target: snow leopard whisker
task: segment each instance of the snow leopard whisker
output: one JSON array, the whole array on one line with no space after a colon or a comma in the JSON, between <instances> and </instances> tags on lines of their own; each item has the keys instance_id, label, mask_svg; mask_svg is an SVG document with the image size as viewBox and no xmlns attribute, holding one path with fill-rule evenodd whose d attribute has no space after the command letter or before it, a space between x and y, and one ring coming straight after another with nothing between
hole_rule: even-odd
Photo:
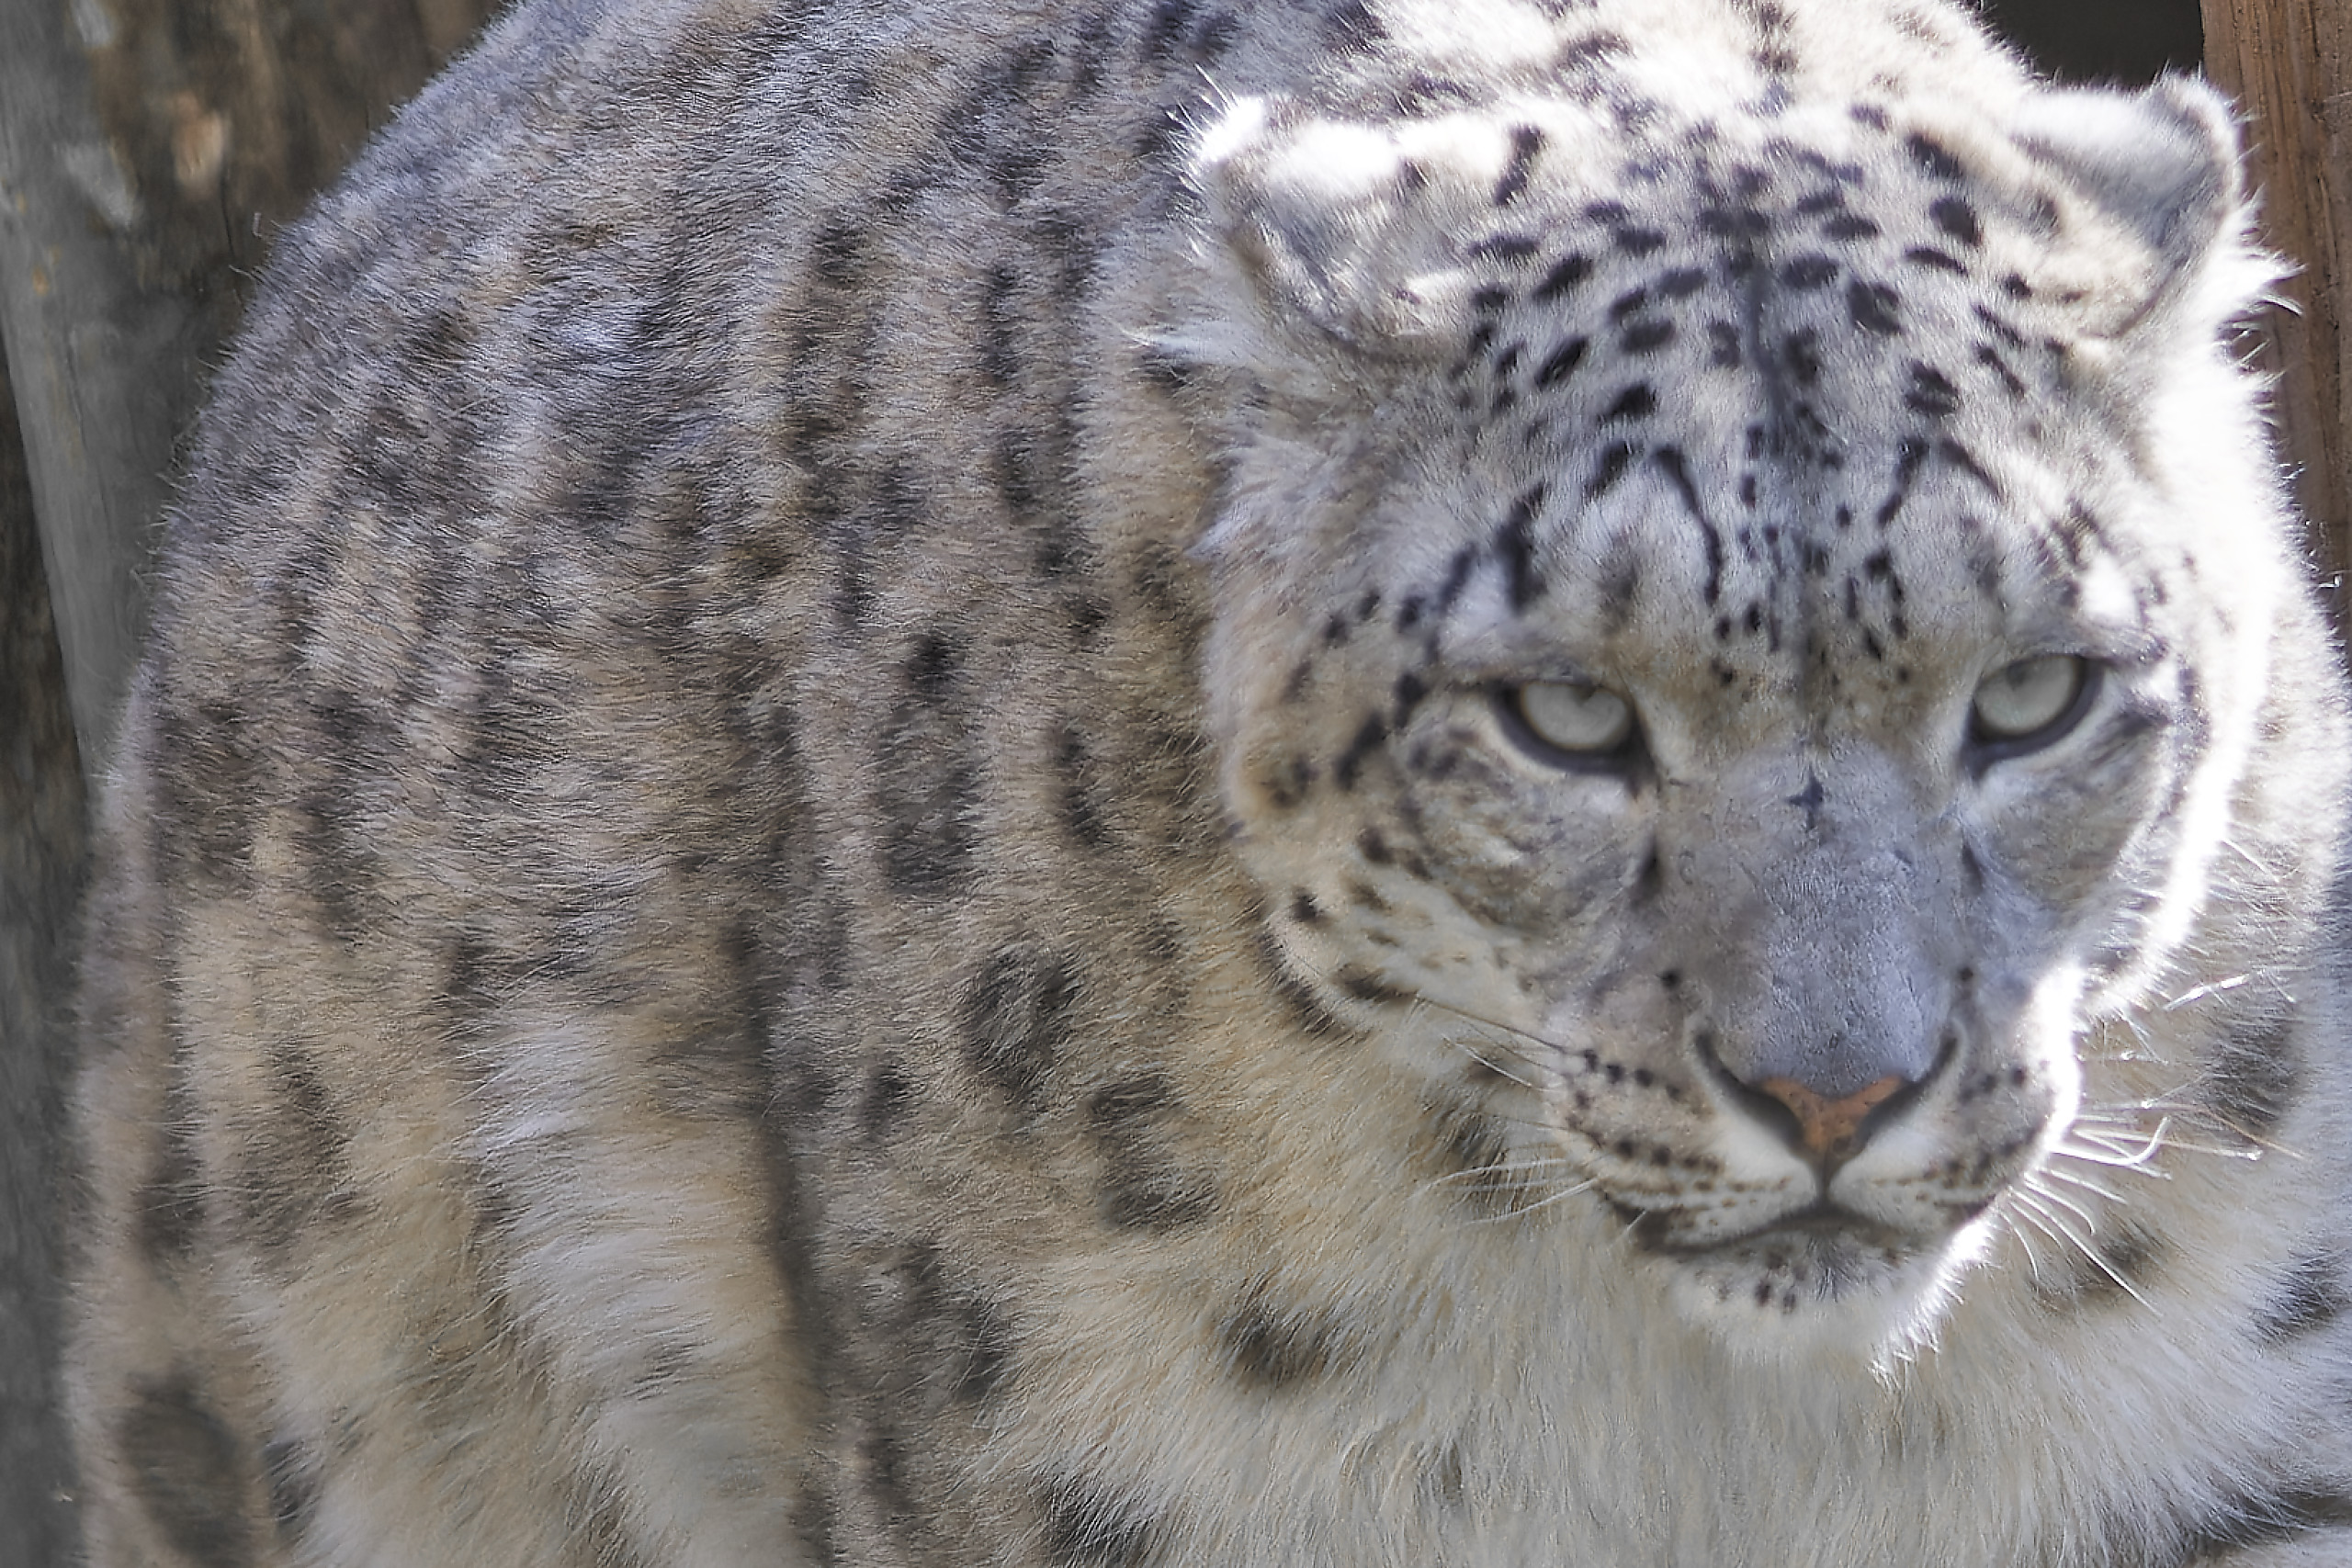
<instances>
[{"instance_id":1,"label":"snow leopard whisker","mask_svg":"<svg viewBox=\"0 0 2352 1568\"><path fill-rule=\"evenodd\" d=\"M1535 1083L1495 1061L1476 1049L1471 1041L1459 1037L1449 1036L1446 1043L1461 1052L1484 1067L1524 1089L1533 1091L1538 1087Z\"/></svg>"},{"instance_id":2,"label":"snow leopard whisker","mask_svg":"<svg viewBox=\"0 0 2352 1568\"><path fill-rule=\"evenodd\" d=\"M1536 1173L1568 1168L1582 1171L1581 1163L1566 1156L1505 1162L1448 1173L1425 1184L1431 1187L1459 1184L1474 1184L1483 1187L1498 1187L1513 1185L1527 1187L1542 1185L1536 1179Z\"/></svg>"},{"instance_id":3,"label":"snow leopard whisker","mask_svg":"<svg viewBox=\"0 0 2352 1568\"><path fill-rule=\"evenodd\" d=\"M2018 1190L2017 1200L2022 1210L2038 1217L2032 1222L2054 1241L2063 1237L2120 1288L2145 1307L2151 1305L2144 1295L2097 1250L2086 1236L2077 1234L2063 1216L2044 1205L2044 1200L2057 1202L2082 1218L2086 1225L2091 1222L2079 1209L2056 1195L2029 1183Z\"/></svg>"},{"instance_id":4,"label":"snow leopard whisker","mask_svg":"<svg viewBox=\"0 0 2352 1568\"><path fill-rule=\"evenodd\" d=\"M2249 1159L2258 1158L2264 1150L2300 1159L2309 1156L2302 1151L2252 1131L2210 1106L2199 1101L2153 1097L2130 1103L2129 1109L2228 1134L2243 1141L2243 1148L2206 1148L2201 1151ZM2171 1140L2166 1146L2188 1148L2193 1146ZM2126 1107L2109 1107L2114 1111Z\"/></svg>"},{"instance_id":5,"label":"snow leopard whisker","mask_svg":"<svg viewBox=\"0 0 2352 1568\"><path fill-rule=\"evenodd\" d=\"M2120 1150L2129 1142L2150 1153L2169 1149L2242 1159L2257 1159L2265 1148L2277 1147L2281 1153L2295 1154L2293 1150L2267 1143L2204 1107L2188 1103L2154 1100L2080 1112L2068 1134L2100 1142ZM2188 1141L2173 1133L2176 1122L2185 1122L2233 1135L2245 1142L2232 1147ZM2145 1127L2145 1118L2153 1113L2159 1118L2153 1132Z\"/></svg>"},{"instance_id":6,"label":"snow leopard whisker","mask_svg":"<svg viewBox=\"0 0 2352 1568\"><path fill-rule=\"evenodd\" d=\"M1584 1168L1567 1157L1508 1162L1451 1173L1421 1184L1420 1190L1425 1193L1450 1187L1504 1200L1510 1204L1506 1213L1476 1216L1466 1223L1483 1224L1516 1219L1592 1189L1597 1179L1589 1176L1560 1185L1567 1176L1580 1173ZM1529 1194L1542 1194L1532 1201L1526 1201Z\"/></svg>"},{"instance_id":7,"label":"snow leopard whisker","mask_svg":"<svg viewBox=\"0 0 2352 1568\"><path fill-rule=\"evenodd\" d=\"M1539 1071L1547 1065L1547 1060L1508 1043L1512 1038L1531 1042L1554 1060L1568 1054L1566 1046L1544 1037L1464 1007L1432 997L1424 992L1415 990L1409 993L1415 1004L1452 1015L1507 1038L1495 1041L1495 1046Z\"/></svg>"},{"instance_id":8,"label":"snow leopard whisker","mask_svg":"<svg viewBox=\"0 0 2352 1568\"><path fill-rule=\"evenodd\" d=\"M2041 1172L2037 1172L2022 1184L2022 1190L2039 1200L2064 1210L2082 1222L2084 1225L2094 1231L2098 1228L2098 1223L2091 1212L2064 1195L2040 1185Z\"/></svg>"},{"instance_id":9,"label":"snow leopard whisker","mask_svg":"<svg viewBox=\"0 0 2352 1568\"><path fill-rule=\"evenodd\" d=\"M2206 998L2233 991L2243 987L2255 977L2254 972L2246 972L2196 986L2164 1001L2162 1005L2165 1011L2173 1011Z\"/></svg>"},{"instance_id":10,"label":"snow leopard whisker","mask_svg":"<svg viewBox=\"0 0 2352 1568\"><path fill-rule=\"evenodd\" d=\"M2015 1237L2028 1262L2029 1273L2038 1285L2044 1282L2038 1254L2022 1224L2012 1223L2007 1225L2007 1233ZM2007 1212L2004 1216L2014 1221L2022 1217Z\"/></svg>"},{"instance_id":11,"label":"snow leopard whisker","mask_svg":"<svg viewBox=\"0 0 2352 1568\"><path fill-rule=\"evenodd\" d=\"M2154 1157L2167 1145L2153 1144L2129 1156L2112 1148L2083 1147L2069 1141L2052 1145L2051 1155L2053 1159L2068 1159L2114 1169L2121 1169L2156 1179L2171 1180L2174 1173L2154 1164Z\"/></svg>"},{"instance_id":12,"label":"snow leopard whisker","mask_svg":"<svg viewBox=\"0 0 2352 1568\"><path fill-rule=\"evenodd\" d=\"M2007 1209L2007 1215L2011 1223L2010 1231L2027 1249L2033 1277L2036 1284L2047 1288L2050 1282L2042 1274L2028 1236L2029 1231L2039 1233L2063 1254L2080 1245L2054 1227L2049 1221L2020 1203Z\"/></svg>"},{"instance_id":13,"label":"snow leopard whisker","mask_svg":"<svg viewBox=\"0 0 2352 1568\"><path fill-rule=\"evenodd\" d=\"M2078 1116L2052 1151L2117 1168L2152 1170L2156 1157L2170 1145L2171 1118L2162 1118L2154 1128L2101 1114L2088 1113Z\"/></svg>"},{"instance_id":14,"label":"snow leopard whisker","mask_svg":"<svg viewBox=\"0 0 2352 1568\"><path fill-rule=\"evenodd\" d=\"M2072 1186L2078 1187L2111 1202L2121 1204L2129 1201L2125 1197L2097 1179L2078 1172L2067 1171L2053 1165L2043 1167L2041 1174L2052 1179L2065 1182Z\"/></svg>"},{"instance_id":15,"label":"snow leopard whisker","mask_svg":"<svg viewBox=\"0 0 2352 1568\"><path fill-rule=\"evenodd\" d=\"M1507 1213L1474 1217L1466 1223L1475 1225L1487 1225L1522 1219L1529 1215L1583 1193L1596 1185L1596 1179L1588 1179L1554 1192L1532 1202L1515 1206Z\"/></svg>"}]
</instances>

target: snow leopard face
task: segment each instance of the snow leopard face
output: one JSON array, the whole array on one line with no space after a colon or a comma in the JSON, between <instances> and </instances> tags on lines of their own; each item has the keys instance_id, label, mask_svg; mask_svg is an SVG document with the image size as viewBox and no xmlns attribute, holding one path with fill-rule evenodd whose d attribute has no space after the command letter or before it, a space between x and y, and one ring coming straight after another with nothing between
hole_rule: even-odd
<instances>
[{"instance_id":1,"label":"snow leopard face","mask_svg":"<svg viewBox=\"0 0 2352 1568\"><path fill-rule=\"evenodd\" d=\"M1603 115L1548 108L1374 131L1246 105L1211 144L1210 203L1225 226L1229 288L1262 300L1255 341L1193 341L1255 389L1208 553L1223 595L1210 677L1227 748L1226 784L1283 963L1309 988L1513 1128L1487 1167L1523 1199L1598 1205L1686 1309L1747 1344L1819 1336L1884 1346L1927 1332L1960 1269L2002 1223L2069 1234L2064 1162L2085 1154L2086 1031L2143 1000L2204 899L2222 800L2246 763L2262 650L2224 646L2209 508L2259 503L2194 467L2200 433L2167 427L2165 388L2213 373L2212 332L2177 330L2233 218L2225 128L2204 96L2178 88L2041 104L2011 133L1912 123L1866 101L1802 118L1688 125L1610 144ZM2261 1121L2259 1073L2216 1089L2222 1116ZM2225 592L2258 606L2288 591L2256 568Z\"/></svg>"}]
</instances>

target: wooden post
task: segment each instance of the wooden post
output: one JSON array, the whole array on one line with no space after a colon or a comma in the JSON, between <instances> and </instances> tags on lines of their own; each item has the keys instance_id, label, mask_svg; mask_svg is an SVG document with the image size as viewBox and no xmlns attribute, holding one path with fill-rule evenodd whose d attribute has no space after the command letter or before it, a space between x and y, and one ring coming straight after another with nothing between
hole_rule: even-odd
<instances>
[{"instance_id":1,"label":"wooden post","mask_svg":"<svg viewBox=\"0 0 2352 1568\"><path fill-rule=\"evenodd\" d=\"M85 48L63 6L35 0L0 11L0 315L74 720L86 768L99 769L139 645L150 534L164 502L173 437L193 409L205 347L194 302L145 263L141 245L153 201L131 183L119 146L105 134L96 114ZM114 25L102 6L82 20L88 27Z\"/></svg>"},{"instance_id":2,"label":"wooden post","mask_svg":"<svg viewBox=\"0 0 2352 1568\"><path fill-rule=\"evenodd\" d=\"M0 373L0 1566L46 1568L78 1561L72 1471L61 1415L57 1348L62 1304L56 1284L60 1237L51 1220L58 1195L71 952L84 861L84 792L8 379Z\"/></svg>"},{"instance_id":3,"label":"wooden post","mask_svg":"<svg viewBox=\"0 0 2352 1568\"><path fill-rule=\"evenodd\" d=\"M2346 619L2342 578L2352 559L2352 12L2343 0L2202 0L2208 75L2237 98L2246 114L2254 175L2262 193L2261 227L2265 240L2301 269L2279 290L2294 309L2272 311L2262 327L2264 362L2278 376L2275 416L2283 457L2296 472L2295 490L2320 558L2338 587L2330 598L2342 631Z\"/></svg>"},{"instance_id":4,"label":"wooden post","mask_svg":"<svg viewBox=\"0 0 2352 1568\"><path fill-rule=\"evenodd\" d=\"M492 0L351 0L327 6L280 0L214 5L183 0L13 0L0 6L0 311L83 761L95 777L110 750L112 726L140 647L151 536L169 490L174 454L273 233L347 163L392 104L408 96L481 23Z\"/></svg>"}]
</instances>

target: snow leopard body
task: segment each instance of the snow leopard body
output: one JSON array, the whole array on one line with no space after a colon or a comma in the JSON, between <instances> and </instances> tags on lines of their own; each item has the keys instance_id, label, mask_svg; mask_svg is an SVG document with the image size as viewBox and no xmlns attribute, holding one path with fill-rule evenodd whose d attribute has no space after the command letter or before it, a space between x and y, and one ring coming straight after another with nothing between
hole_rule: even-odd
<instances>
[{"instance_id":1,"label":"snow leopard body","mask_svg":"<svg viewBox=\"0 0 2352 1568\"><path fill-rule=\"evenodd\" d=\"M974 6L666 0L528 6L412 107L277 251L195 442L108 797L87 955L74 1391L93 1562L114 1565L813 1564L2250 1568L2352 1561L2344 922L2345 693L2230 330L2262 290L2226 109L2193 82L2133 95L2047 89L1933 0L1361 0Z\"/></svg>"}]
</instances>

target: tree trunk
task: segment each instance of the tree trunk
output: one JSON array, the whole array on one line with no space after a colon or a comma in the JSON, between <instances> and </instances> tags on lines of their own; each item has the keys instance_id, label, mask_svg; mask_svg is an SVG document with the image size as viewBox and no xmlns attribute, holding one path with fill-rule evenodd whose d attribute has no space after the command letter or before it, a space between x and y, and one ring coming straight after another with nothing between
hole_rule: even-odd
<instances>
[{"instance_id":1,"label":"tree trunk","mask_svg":"<svg viewBox=\"0 0 2352 1568\"><path fill-rule=\"evenodd\" d=\"M2272 311L2259 330L2261 360L2279 378L2273 410L2283 457L2295 472L2295 494L2312 530L2314 549L2335 584L2330 602L2342 632L2346 622L2343 576L2352 557L2352 16L2343 0L2203 0L2208 74L2237 97L2247 114L2255 177L2262 193L2261 229L2266 242L2300 269L2278 290L2293 309Z\"/></svg>"},{"instance_id":2,"label":"tree trunk","mask_svg":"<svg viewBox=\"0 0 2352 1568\"><path fill-rule=\"evenodd\" d=\"M73 1479L58 1404L58 1199L71 942L84 866L84 791L8 378L0 369L0 1568L37 1568L73 1562L78 1541L70 1500Z\"/></svg>"}]
</instances>

